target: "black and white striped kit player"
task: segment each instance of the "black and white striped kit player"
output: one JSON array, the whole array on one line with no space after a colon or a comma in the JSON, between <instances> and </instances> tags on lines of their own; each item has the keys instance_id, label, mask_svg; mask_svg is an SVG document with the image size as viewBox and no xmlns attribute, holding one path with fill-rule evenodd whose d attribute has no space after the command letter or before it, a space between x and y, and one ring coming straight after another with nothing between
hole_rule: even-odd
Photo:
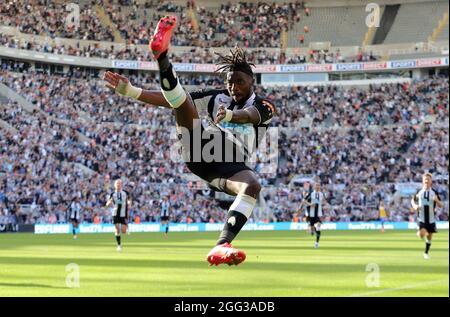
<instances>
[{"instance_id":1,"label":"black and white striped kit player","mask_svg":"<svg viewBox=\"0 0 450 317\"><path fill-rule=\"evenodd\" d=\"M428 189L422 189L417 192L414 197L415 201L419 207L417 211L417 219L419 223L419 228L426 228L427 232L432 233L436 232L436 213L435 211L437 204L435 200L437 198L440 200L439 194L432 188Z\"/></svg>"},{"instance_id":2,"label":"black and white striped kit player","mask_svg":"<svg viewBox=\"0 0 450 317\"><path fill-rule=\"evenodd\" d=\"M170 203L166 196L161 202L160 209L161 207L160 216L160 220L161 224L166 224L165 231L166 238L169 231L169 219L170 219L169 215Z\"/></svg>"},{"instance_id":3,"label":"black and white striped kit player","mask_svg":"<svg viewBox=\"0 0 450 317\"><path fill-rule=\"evenodd\" d=\"M72 224L72 229L73 239L77 239L76 231L77 231L80 221L82 209L82 207L80 203L80 199L77 197L72 200L69 206L69 210L68 215L69 213L69 219Z\"/></svg>"},{"instance_id":4,"label":"black and white striped kit player","mask_svg":"<svg viewBox=\"0 0 450 317\"><path fill-rule=\"evenodd\" d=\"M323 215L323 205L326 201L324 195L321 191L320 183L315 183L314 189L311 193L306 196L305 200L306 204L310 207L307 213L307 219L309 223L309 229L312 234L316 233L316 237L315 248L318 248L321 235L321 218Z\"/></svg>"},{"instance_id":5,"label":"black and white striped kit player","mask_svg":"<svg viewBox=\"0 0 450 317\"><path fill-rule=\"evenodd\" d=\"M169 220L169 209L170 205L169 201L165 199L161 202L161 206L160 219L163 223L164 222Z\"/></svg>"},{"instance_id":6,"label":"black and white striped kit player","mask_svg":"<svg viewBox=\"0 0 450 317\"><path fill-rule=\"evenodd\" d=\"M251 160L259 144L262 143L267 132L275 110L273 104L266 100L261 98L254 93L251 94L248 99L239 103L235 102L226 89L222 90L207 90L191 92L190 95L199 114L200 118L206 119L210 124L201 124L201 133L206 130L205 139L202 139L202 147L211 140L220 135L217 140L221 140L221 147L225 149L216 152L213 146L213 152L221 162L214 161L207 163L201 154L200 162L196 163L196 153L203 153L193 149L194 141L191 142L189 151L191 154L190 159L193 161L186 160L186 163L191 172L208 182L211 187L219 191L224 191L225 187L226 179L244 170L252 170L252 164ZM235 123L222 121L218 124L213 123L220 106L224 106L228 110L233 111L246 109L254 106L259 116L259 124L247 123Z\"/></svg>"},{"instance_id":7,"label":"black and white striped kit player","mask_svg":"<svg viewBox=\"0 0 450 317\"><path fill-rule=\"evenodd\" d=\"M259 125L255 125L251 123L234 123L222 121L219 126L223 132L228 133L228 137L233 140L242 153L244 153L244 157L248 159L258 146L267 131L269 124L272 119L274 112L274 108L272 104L266 100L262 99L253 92L248 99L240 104L234 101L226 89L220 90L213 90L194 91L190 94L199 114L203 117L209 118L209 122L213 121L217 113L219 106L225 106L226 109L233 110L243 109L254 106L257 109L260 119Z\"/></svg>"},{"instance_id":8,"label":"black and white striped kit player","mask_svg":"<svg viewBox=\"0 0 450 317\"><path fill-rule=\"evenodd\" d=\"M114 193L110 194L107 202L106 207L112 208L113 222L115 226L115 235L117 243L117 250L121 252L121 233L128 233L128 208L131 207L131 198L128 192L122 189L123 184L121 179L117 179L114 183Z\"/></svg>"},{"instance_id":9,"label":"black and white striped kit player","mask_svg":"<svg viewBox=\"0 0 450 317\"><path fill-rule=\"evenodd\" d=\"M310 204L310 208L308 208L306 213L307 217L311 220L317 220L314 222L320 222L320 217L324 216L323 215L323 210L322 206L323 204L324 196L322 192L313 191L306 196L305 200Z\"/></svg>"},{"instance_id":10,"label":"black and white striped kit player","mask_svg":"<svg viewBox=\"0 0 450 317\"><path fill-rule=\"evenodd\" d=\"M116 224L118 223L123 224L127 224L128 214L128 202L130 199L129 193L128 192L124 190L119 190L121 191L116 191L112 193L109 197L109 199L111 199L113 206L112 204L112 209L113 223Z\"/></svg>"}]
</instances>

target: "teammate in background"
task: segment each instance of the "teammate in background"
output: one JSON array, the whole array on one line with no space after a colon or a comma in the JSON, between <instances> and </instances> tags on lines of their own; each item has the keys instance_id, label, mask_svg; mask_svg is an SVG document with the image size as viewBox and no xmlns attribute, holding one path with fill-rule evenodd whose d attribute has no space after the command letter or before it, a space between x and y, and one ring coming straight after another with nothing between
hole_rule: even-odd
<instances>
[{"instance_id":1,"label":"teammate in background","mask_svg":"<svg viewBox=\"0 0 450 317\"><path fill-rule=\"evenodd\" d=\"M422 240L425 239L425 248L424 259L430 259L429 251L432 243L433 233L437 233L435 220L436 211L436 207L442 208L443 204L436 190L432 188L432 173L425 173L422 177L423 188L415 194L411 200L411 204L417 215L417 219L419 223L419 229L417 234Z\"/></svg>"},{"instance_id":2,"label":"teammate in background","mask_svg":"<svg viewBox=\"0 0 450 317\"><path fill-rule=\"evenodd\" d=\"M324 195L321 191L320 183L316 182L314 186L314 190L306 196L302 202L302 204L306 204L309 208L309 211L307 211L307 220L309 223L308 228L312 234L316 233L316 240L314 246L316 248L318 248L321 235L321 228L323 213L323 206L326 202Z\"/></svg>"},{"instance_id":3,"label":"teammate in background","mask_svg":"<svg viewBox=\"0 0 450 317\"><path fill-rule=\"evenodd\" d=\"M166 225L165 231L165 235L166 239L168 237L169 227L169 210L170 204L167 198L165 196L161 202L161 206L160 221L161 225Z\"/></svg>"},{"instance_id":4,"label":"teammate in background","mask_svg":"<svg viewBox=\"0 0 450 317\"><path fill-rule=\"evenodd\" d=\"M384 223L387 219L387 213L385 209L384 201L382 200L380 201L379 212L379 217L381 224L381 232L384 232Z\"/></svg>"},{"instance_id":5,"label":"teammate in background","mask_svg":"<svg viewBox=\"0 0 450 317\"><path fill-rule=\"evenodd\" d=\"M114 182L115 191L109 195L109 198L106 204L106 208L107 207L113 206L113 222L115 226L115 235L117 243L117 251L122 251L121 238L121 233L126 234L128 225L127 224L128 214L128 210L131 205L131 198L128 192L122 189L123 185L122 180L119 179Z\"/></svg>"},{"instance_id":6,"label":"teammate in background","mask_svg":"<svg viewBox=\"0 0 450 317\"><path fill-rule=\"evenodd\" d=\"M79 197L75 197L69 206L69 219L72 224L72 227L73 239L77 239L77 233L81 216L81 212L82 208L81 206Z\"/></svg>"},{"instance_id":7,"label":"teammate in background","mask_svg":"<svg viewBox=\"0 0 450 317\"><path fill-rule=\"evenodd\" d=\"M299 208L299 214L305 216L302 216L302 221L307 221L310 209L310 206L305 203L305 200L310 194L311 193L310 184L306 182L303 187L302 196L303 198ZM314 236L314 232L311 230L311 226L308 226L307 231L309 233ZM303 213L303 209L305 209L304 211Z\"/></svg>"},{"instance_id":8,"label":"teammate in background","mask_svg":"<svg viewBox=\"0 0 450 317\"><path fill-rule=\"evenodd\" d=\"M183 156L190 171L201 178L217 191L225 192L236 197L229 210L226 223L215 246L207 255L207 261L212 265L226 264L237 265L243 262L247 256L244 251L234 248L231 244L251 215L256 204L261 188L255 171L247 165L245 160L235 159L235 156L250 157L264 135L275 112L274 106L268 101L257 96L252 89L255 81L251 63L247 62L245 52L238 48L234 50L227 56L219 55L220 61L218 70L226 74L227 89L217 90L211 89L187 94L181 85L171 63L168 58L168 49L173 30L176 24L176 16L161 18L150 42L150 47L159 67L161 91L142 90L130 84L127 78L115 73L107 72L104 78L107 82L107 86L122 95L133 98L152 105L161 106L172 109L176 119L178 135L182 144ZM201 143L200 154L210 140L198 139L197 130L202 135L205 131L211 133L212 142L217 137L225 150L217 151L214 146L214 160L208 161L201 155L200 160L196 159L196 152L193 148L195 143ZM206 112L210 124L205 126L201 123L199 112ZM243 138L255 142L242 142ZM220 156L217 161L216 154Z\"/></svg>"}]
</instances>

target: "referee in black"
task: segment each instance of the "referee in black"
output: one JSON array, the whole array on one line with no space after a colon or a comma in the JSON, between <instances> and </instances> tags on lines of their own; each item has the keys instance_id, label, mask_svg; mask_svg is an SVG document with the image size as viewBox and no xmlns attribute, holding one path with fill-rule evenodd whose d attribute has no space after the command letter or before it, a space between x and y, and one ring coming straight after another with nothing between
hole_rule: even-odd
<instances>
[{"instance_id":1,"label":"referee in black","mask_svg":"<svg viewBox=\"0 0 450 317\"><path fill-rule=\"evenodd\" d=\"M128 213L131 206L131 197L127 191L123 190L123 184L121 179L119 179L114 182L115 191L109 195L109 198L106 204L106 208L107 207L113 206L113 213L112 211L113 218L113 222L115 226L115 233L117 244L117 251L122 251L121 240L121 233L126 234L128 225Z\"/></svg>"}]
</instances>

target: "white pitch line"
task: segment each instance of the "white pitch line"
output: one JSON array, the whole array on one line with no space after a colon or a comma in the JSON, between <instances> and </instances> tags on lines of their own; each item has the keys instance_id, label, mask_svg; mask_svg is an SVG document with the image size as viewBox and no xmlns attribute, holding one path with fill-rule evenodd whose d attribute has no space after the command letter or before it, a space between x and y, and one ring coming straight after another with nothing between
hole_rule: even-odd
<instances>
[{"instance_id":1,"label":"white pitch line","mask_svg":"<svg viewBox=\"0 0 450 317\"><path fill-rule=\"evenodd\" d=\"M395 288L391 288L374 291L364 293L356 294L349 295L349 297L360 297L378 294L395 291L410 289L428 285L432 285L439 284L444 282L448 282L448 280L438 280L434 281L426 282L425 283L406 285L401 287Z\"/></svg>"}]
</instances>

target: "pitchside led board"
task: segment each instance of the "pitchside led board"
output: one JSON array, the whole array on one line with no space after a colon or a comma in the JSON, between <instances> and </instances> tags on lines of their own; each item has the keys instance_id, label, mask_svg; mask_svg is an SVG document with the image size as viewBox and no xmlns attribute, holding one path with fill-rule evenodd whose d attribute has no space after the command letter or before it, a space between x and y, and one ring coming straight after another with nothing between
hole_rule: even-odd
<instances>
[{"instance_id":1,"label":"pitchside led board","mask_svg":"<svg viewBox=\"0 0 450 317\"><path fill-rule=\"evenodd\" d=\"M250 223L244 226L243 230L250 231L297 230L307 230L308 223L284 222L277 223ZM322 226L322 230L380 230L382 226L381 222L375 221L373 222L324 222ZM171 232L196 232L219 231L223 228L224 223L197 223L191 224L173 223L170 228ZM69 234L72 230L72 224L35 224L35 234ZM79 226L80 233L114 233L114 225L110 224L88 224L86 223ZM130 232L163 232L165 227L157 223L149 223L133 224L129 225ZM417 224L413 222L388 222L384 223L384 230L412 230L417 229ZM448 221L437 222L437 229L449 229L449 223Z\"/></svg>"}]
</instances>

